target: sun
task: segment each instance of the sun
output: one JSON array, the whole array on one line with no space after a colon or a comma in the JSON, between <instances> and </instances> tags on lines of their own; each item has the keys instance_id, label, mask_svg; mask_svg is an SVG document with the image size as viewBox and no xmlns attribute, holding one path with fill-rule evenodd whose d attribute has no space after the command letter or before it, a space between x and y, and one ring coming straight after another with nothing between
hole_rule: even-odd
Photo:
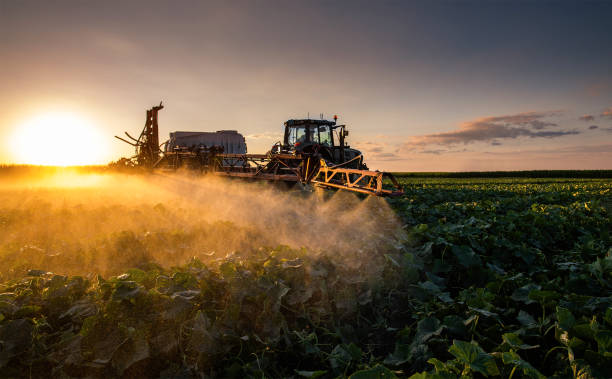
<instances>
[{"instance_id":1,"label":"sun","mask_svg":"<svg viewBox=\"0 0 612 379\"><path fill-rule=\"evenodd\" d=\"M26 121L16 128L10 142L10 147L15 162L25 164L59 166L69 166L98 164L102 163L106 153L106 139L92 123L73 113L49 113L36 116Z\"/></svg>"}]
</instances>

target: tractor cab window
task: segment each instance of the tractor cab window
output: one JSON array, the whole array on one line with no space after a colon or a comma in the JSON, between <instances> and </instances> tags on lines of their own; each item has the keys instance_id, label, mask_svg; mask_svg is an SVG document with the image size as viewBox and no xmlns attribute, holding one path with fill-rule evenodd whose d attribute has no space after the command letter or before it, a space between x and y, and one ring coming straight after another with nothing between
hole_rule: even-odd
<instances>
[{"instance_id":1,"label":"tractor cab window","mask_svg":"<svg viewBox=\"0 0 612 379\"><path fill-rule=\"evenodd\" d=\"M303 126L301 127L290 127L289 129L288 142L289 145L294 145L299 142L300 143L301 143L305 142L306 136L306 131L304 127Z\"/></svg>"},{"instance_id":2,"label":"tractor cab window","mask_svg":"<svg viewBox=\"0 0 612 379\"><path fill-rule=\"evenodd\" d=\"M308 129L309 131L309 141L313 143L319 143L318 129L317 128L315 125L313 125Z\"/></svg>"},{"instance_id":3,"label":"tractor cab window","mask_svg":"<svg viewBox=\"0 0 612 379\"><path fill-rule=\"evenodd\" d=\"M332 145L331 135L331 131L329 126L325 125L323 125L319 127L319 142L321 145L330 146Z\"/></svg>"}]
</instances>

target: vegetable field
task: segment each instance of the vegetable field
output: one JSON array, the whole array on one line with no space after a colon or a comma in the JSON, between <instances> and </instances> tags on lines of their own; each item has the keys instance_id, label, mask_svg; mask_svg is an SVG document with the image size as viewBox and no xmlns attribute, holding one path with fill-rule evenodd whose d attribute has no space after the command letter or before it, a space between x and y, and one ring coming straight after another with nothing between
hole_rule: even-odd
<instances>
[{"instance_id":1,"label":"vegetable field","mask_svg":"<svg viewBox=\"0 0 612 379\"><path fill-rule=\"evenodd\" d=\"M378 201L337 194L290 194L264 188L268 195L257 208L263 219L266 204L294 206L291 210L279 209L280 221L244 225L227 215L213 222L182 203L160 203L148 199L135 206L109 200L93 207L85 200L71 204L67 190L2 189L0 213L0 376L15 377L217 377L370 378L542 377L612 378L612 179L445 178L404 177L400 180L406 191L404 197ZM80 233L61 233L78 225ZM359 213L341 213L358 205ZM146 221L121 224L126 219L142 220ZM333 241L321 242L333 231ZM334 216L346 222L336 226ZM284 233L273 231L280 224Z\"/></svg>"}]
</instances>

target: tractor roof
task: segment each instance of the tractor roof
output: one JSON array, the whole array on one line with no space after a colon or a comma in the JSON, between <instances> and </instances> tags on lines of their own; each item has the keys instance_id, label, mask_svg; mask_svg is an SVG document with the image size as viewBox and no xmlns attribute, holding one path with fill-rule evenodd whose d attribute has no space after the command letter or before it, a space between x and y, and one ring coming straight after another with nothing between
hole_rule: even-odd
<instances>
[{"instance_id":1,"label":"tractor roof","mask_svg":"<svg viewBox=\"0 0 612 379\"><path fill-rule=\"evenodd\" d=\"M336 124L335 121L322 120L308 119L292 119L285 122L286 127L287 126L291 126L312 125L324 125L333 126Z\"/></svg>"}]
</instances>

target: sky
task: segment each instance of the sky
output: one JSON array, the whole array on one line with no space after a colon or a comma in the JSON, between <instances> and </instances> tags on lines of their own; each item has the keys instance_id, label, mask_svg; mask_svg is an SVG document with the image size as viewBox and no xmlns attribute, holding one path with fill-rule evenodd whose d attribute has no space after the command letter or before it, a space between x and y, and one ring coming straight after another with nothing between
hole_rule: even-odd
<instances>
[{"instance_id":1,"label":"sky","mask_svg":"<svg viewBox=\"0 0 612 379\"><path fill-rule=\"evenodd\" d=\"M35 118L50 112L76 115L98 132L85 143L101 151L96 163L106 163L132 154L132 148L112 137L123 133L138 134L144 125L145 110L163 101L165 107L160 113L160 136L177 130L210 131L233 128L245 135L249 153L265 153L282 135L286 119L337 115L350 131L348 142L363 152L369 168L393 171L473 171L551 169L612 169L612 2L568 1L258 1L30 1L0 0L0 142L0 163L20 163L16 149L28 149L27 142L17 146L12 136Z\"/></svg>"}]
</instances>

